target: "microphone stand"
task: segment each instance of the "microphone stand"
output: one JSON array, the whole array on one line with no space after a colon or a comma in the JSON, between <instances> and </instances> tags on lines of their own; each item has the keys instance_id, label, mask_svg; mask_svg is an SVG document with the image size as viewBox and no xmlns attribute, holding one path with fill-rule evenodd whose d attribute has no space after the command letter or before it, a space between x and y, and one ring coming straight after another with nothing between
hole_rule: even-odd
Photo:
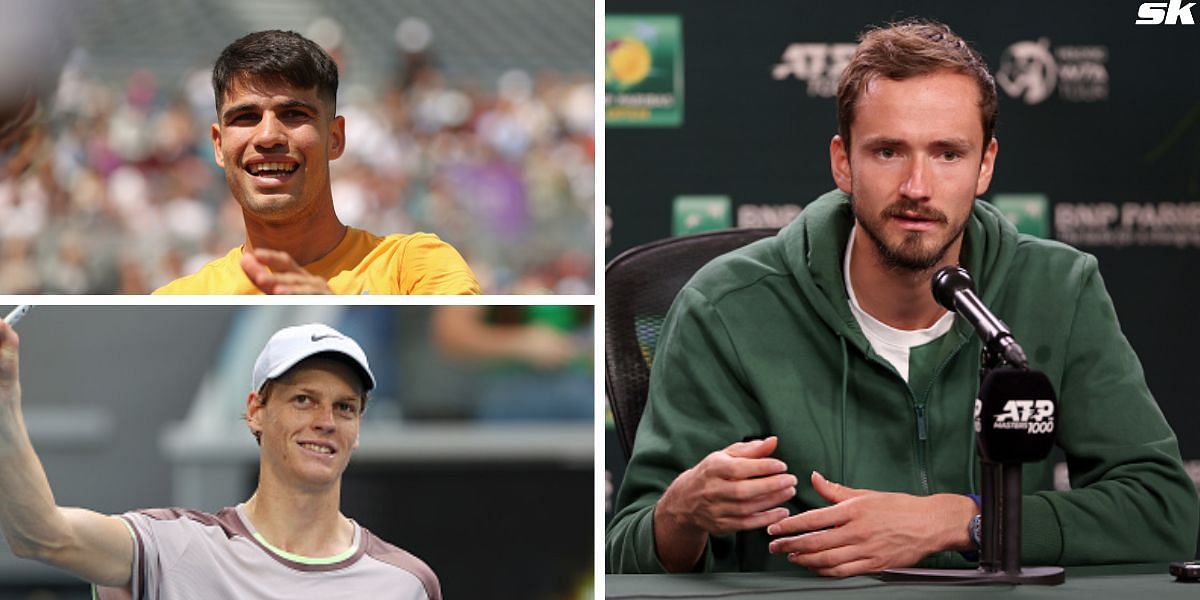
<instances>
[{"instance_id":1,"label":"microphone stand","mask_svg":"<svg viewBox=\"0 0 1200 600\"><path fill-rule=\"evenodd\" d=\"M1022 462L997 462L981 457L981 543L978 575L998 582L1024 584L1058 585L1065 581L1065 570L1060 567L1036 567L1022 568L1020 560L1021 547ZM980 385L995 368L1013 368L1028 372L1028 364L1011 364L1005 356L1010 356L996 343L985 343L981 358Z\"/></svg>"},{"instance_id":2,"label":"microphone stand","mask_svg":"<svg viewBox=\"0 0 1200 600\"><path fill-rule=\"evenodd\" d=\"M1022 567L1020 562L1021 536L1022 461L992 461L981 452L981 545L978 569L925 569L913 568L884 570L880 575L883 581L951 583L1059 585L1065 581L1065 570L1060 567ZM985 341L981 359L981 393L983 389L983 382L993 370L1004 368L1030 373L1027 365L1022 360L1017 364L1010 364L999 337Z\"/></svg>"}]
</instances>

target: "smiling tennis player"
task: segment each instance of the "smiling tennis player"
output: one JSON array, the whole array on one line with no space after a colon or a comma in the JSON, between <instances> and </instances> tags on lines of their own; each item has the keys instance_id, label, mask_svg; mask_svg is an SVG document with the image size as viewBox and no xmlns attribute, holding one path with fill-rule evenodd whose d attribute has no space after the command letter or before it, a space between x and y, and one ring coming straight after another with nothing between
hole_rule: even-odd
<instances>
[{"instance_id":1,"label":"smiling tennis player","mask_svg":"<svg viewBox=\"0 0 1200 600\"><path fill-rule=\"evenodd\" d=\"M98 598L176 599L181 598L402 598L410 600L441 600L436 574L418 558L382 540L339 511L341 478L358 440L362 412L375 381L364 353L356 342L326 325L313 324L284 328L272 336L255 362L245 421L261 447L258 488L247 501L214 514L176 508L139 510L112 517L81 508L57 507L43 468L29 440L21 410L22 396L19 381L19 337L7 323L0 324L0 530L16 555L64 568L95 584Z\"/></svg>"},{"instance_id":2,"label":"smiling tennis player","mask_svg":"<svg viewBox=\"0 0 1200 600\"><path fill-rule=\"evenodd\" d=\"M426 233L379 235L344 225L335 214L328 163L340 157L346 148L345 120L335 112L339 70L331 57L315 43L293 32L263 31L243 36L224 49L212 71L218 121L210 127L216 163L224 169L228 187L242 209L247 241L195 272L157 289L155 294L480 294L474 274L457 251L435 235Z\"/></svg>"}]
</instances>

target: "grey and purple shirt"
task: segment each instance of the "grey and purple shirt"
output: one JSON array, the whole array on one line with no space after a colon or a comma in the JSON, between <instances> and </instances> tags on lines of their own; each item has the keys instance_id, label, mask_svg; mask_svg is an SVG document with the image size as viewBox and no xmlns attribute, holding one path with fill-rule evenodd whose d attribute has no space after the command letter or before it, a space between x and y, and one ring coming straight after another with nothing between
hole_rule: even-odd
<instances>
[{"instance_id":1,"label":"grey and purple shirt","mask_svg":"<svg viewBox=\"0 0 1200 600\"><path fill-rule=\"evenodd\" d=\"M168 600L206 598L291 598L442 600L437 576L424 562L409 553L386 542L355 523L352 546L337 556L321 558L302 557L271 546L253 527L240 504L213 514L183 509L152 509L132 511L120 516L129 527L134 540L134 556L131 583L124 589L96 587L98 599Z\"/></svg>"}]
</instances>

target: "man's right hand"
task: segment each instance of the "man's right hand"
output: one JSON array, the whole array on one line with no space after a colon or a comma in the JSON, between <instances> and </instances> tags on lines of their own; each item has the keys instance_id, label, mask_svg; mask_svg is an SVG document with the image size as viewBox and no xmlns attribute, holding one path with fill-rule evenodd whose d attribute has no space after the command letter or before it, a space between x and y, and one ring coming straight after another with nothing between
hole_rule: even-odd
<instances>
[{"instance_id":1,"label":"man's right hand","mask_svg":"<svg viewBox=\"0 0 1200 600\"><path fill-rule=\"evenodd\" d=\"M325 279L310 273L298 264L287 252L256 247L252 252L244 252L240 260L240 265L253 284L265 294L273 295L280 294L333 294Z\"/></svg>"},{"instance_id":2,"label":"man's right hand","mask_svg":"<svg viewBox=\"0 0 1200 600\"><path fill-rule=\"evenodd\" d=\"M682 473L672 482L658 502L654 514L654 529L656 548L660 560L670 572L686 572L691 570L701 558L710 534L722 534L764 527L788 516L788 509L778 506L796 494L797 477L786 472L787 466L781 461L770 457L778 443L777 437L772 436L762 440L735 443L710 454L694 467Z\"/></svg>"}]
</instances>

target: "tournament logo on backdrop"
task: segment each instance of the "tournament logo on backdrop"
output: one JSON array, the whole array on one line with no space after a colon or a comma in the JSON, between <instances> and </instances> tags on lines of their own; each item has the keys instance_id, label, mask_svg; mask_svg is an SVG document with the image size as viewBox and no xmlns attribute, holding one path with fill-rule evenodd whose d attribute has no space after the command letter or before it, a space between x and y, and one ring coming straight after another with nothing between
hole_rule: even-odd
<instances>
[{"instance_id":1,"label":"tournament logo on backdrop","mask_svg":"<svg viewBox=\"0 0 1200 600\"><path fill-rule=\"evenodd\" d=\"M1048 238L1050 232L1049 221L1049 202L1047 196L1043 194L996 194L991 200L992 204L1001 211L1008 220L1016 227L1019 232L1041 238Z\"/></svg>"},{"instance_id":2,"label":"tournament logo on backdrop","mask_svg":"<svg viewBox=\"0 0 1200 600\"><path fill-rule=\"evenodd\" d=\"M731 200L729 196L721 195L680 195L674 199L673 212L672 235L679 236L731 227Z\"/></svg>"},{"instance_id":3,"label":"tournament logo on backdrop","mask_svg":"<svg viewBox=\"0 0 1200 600\"><path fill-rule=\"evenodd\" d=\"M858 44L850 43L792 43L782 52L781 61L772 68L772 78L781 81L793 77L807 83L807 92L808 96L830 98L836 96L838 81L842 72L854 56Z\"/></svg>"},{"instance_id":4,"label":"tournament logo on backdrop","mask_svg":"<svg viewBox=\"0 0 1200 600\"><path fill-rule=\"evenodd\" d=\"M1052 49L1050 40L1045 37L1035 41L1021 41L1011 44L1003 53L995 79L997 84L1009 97L1022 100L1025 104L1034 105L1045 101L1057 91L1060 99L1069 102L1093 102L1107 100L1109 93L1109 74L1107 68L1108 50L1107 46L1062 46Z\"/></svg>"},{"instance_id":5,"label":"tournament logo on backdrop","mask_svg":"<svg viewBox=\"0 0 1200 600\"><path fill-rule=\"evenodd\" d=\"M781 228L787 225L799 215L802 210L802 206L794 203L783 203L779 204L743 204L737 207L737 228L758 228L762 227Z\"/></svg>"},{"instance_id":6,"label":"tournament logo on backdrop","mask_svg":"<svg viewBox=\"0 0 1200 600\"><path fill-rule=\"evenodd\" d=\"M607 126L677 127L683 123L683 57L681 20L678 15L607 15L605 22L605 116Z\"/></svg>"},{"instance_id":7,"label":"tournament logo on backdrop","mask_svg":"<svg viewBox=\"0 0 1200 600\"><path fill-rule=\"evenodd\" d=\"M1200 248L1200 202L1090 202L1086 203L1057 203L1054 208L1055 238L1074 246L1105 247L1151 247Z\"/></svg>"}]
</instances>

